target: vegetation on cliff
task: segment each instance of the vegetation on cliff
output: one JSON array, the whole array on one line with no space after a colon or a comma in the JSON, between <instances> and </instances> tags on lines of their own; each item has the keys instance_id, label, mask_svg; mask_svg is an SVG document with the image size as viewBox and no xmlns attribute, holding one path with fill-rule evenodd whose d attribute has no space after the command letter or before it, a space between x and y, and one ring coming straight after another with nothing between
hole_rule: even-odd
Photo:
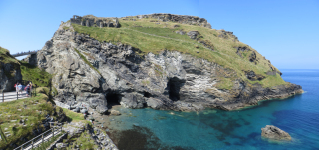
<instances>
[{"instance_id":1,"label":"vegetation on cliff","mask_svg":"<svg viewBox=\"0 0 319 150\"><path fill-rule=\"evenodd\" d=\"M11 56L9 50L8 50L4 48L0 47L0 62L4 63L5 64L9 63L12 64L19 64L19 62L16 58L15 60L15 57Z\"/></svg>"},{"instance_id":2,"label":"vegetation on cliff","mask_svg":"<svg viewBox=\"0 0 319 150\"><path fill-rule=\"evenodd\" d=\"M146 18L141 19L136 19L136 21L131 21L123 19L119 19L121 26L120 28L110 28L88 27L75 24L72 24L73 28L69 28L64 30L73 30L79 33L87 34L101 42L105 41L114 43L119 42L130 45L140 50L140 56L150 52L157 54L161 51L165 50L178 51L184 53L216 63L234 72L234 75L229 77L223 76L220 79L220 83L216 86L221 89L232 89L233 81L239 78L252 84L258 83L265 87L287 84L280 76L279 74L271 75L267 75L266 72L274 70L280 72L271 63L251 47L238 41L236 37L229 32L221 30L210 29L198 26L168 22L160 22L156 19ZM265 77L264 79L254 81L247 79L245 71L252 71L257 75ZM178 31L182 31L186 33L193 31L198 31L199 33L197 40L193 40L186 34L182 35L175 32ZM238 52L238 47L247 49L248 50Z\"/></svg>"},{"instance_id":3,"label":"vegetation on cliff","mask_svg":"<svg viewBox=\"0 0 319 150\"><path fill-rule=\"evenodd\" d=\"M62 108L55 108L53 104L47 101L49 97L44 94L38 93L36 97L33 97L4 103L0 103L0 127L3 133L1 134L2 140L0 140L0 150L5 148L12 143L19 145L25 142L21 141L23 137L26 141L34 137L33 131L38 132L39 129L44 130L44 127L41 122L45 119L48 114L55 119L57 119L59 115L63 112Z\"/></svg>"}]
</instances>

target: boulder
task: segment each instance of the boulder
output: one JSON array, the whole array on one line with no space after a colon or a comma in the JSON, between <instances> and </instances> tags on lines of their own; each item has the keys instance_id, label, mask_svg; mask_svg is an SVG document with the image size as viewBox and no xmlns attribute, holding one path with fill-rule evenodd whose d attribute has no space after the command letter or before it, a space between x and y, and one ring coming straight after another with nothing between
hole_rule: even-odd
<instances>
[{"instance_id":1,"label":"boulder","mask_svg":"<svg viewBox=\"0 0 319 150\"><path fill-rule=\"evenodd\" d=\"M185 31L179 30L175 32L178 34L185 35L187 33Z\"/></svg>"},{"instance_id":2,"label":"boulder","mask_svg":"<svg viewBox=\"0 0 319 150\"><path fill-rule=\"evenodd\" d=\"M197 31L190 31L190 32L186 34L192 39L197 39L197 37L199 34L199 32Z\"/></svg>"},{"instance_id":3,"label":"boulder","mask_svg":"<svg viewBox=\"0 0 319 150\"><path fill-rule=\"evenodd\" d=\"M63 143L58 143L57 142L56 147L59 149L67 147L67 144Z\"/></svg>"},{"instance_id":4,"label":"boulder","mask_svg":"<svg viewBox=\"0 0 319 150\"><path fill-rule=\"evenodd\" d=\"M116 115L117 116L122 114L118 111L116 110L111 110L111 115Z\"/></svg>"},{"instance_id":5,"label":"boulder","mask_svg":"<svg viewBox=\"0 0 319 150\"><path fill-rule=\"evenodd\" d=\"M89 111L85 108L80 111L83 115L84 114L89 113L87 112Z\"/></svg>"},{"instance_id":6,"label":"boulder","mask_svg":"<svg viewBox=\"0 0 319 150\"><path fill-rule=\"evenodd\" d=\"M101 114L105 114L108 110L108 108L107 107L103 105L100 105L96 107L97 112Z\"/></svg>"},{"instance_id":7,"label":"boulder","mask_svg":"<svg viewBox=\"0 0 319 150\"><path fill-rule=\"evenodd\" d=\"M283 141L281 140L289 141L291 140L291 136L286 132L280 129L279 128L272 125L266 125L266 127L262 128L261 127L262 134L261 132L261 136L272 140L276 140Z\"/></svg>"},{"instance_id":8,"label":"boulder","mask_svg":"<svg viewBox=\"0 0 319 150\"><path fill-rule=\"evenodd\" d=\"M80 112L80 108L78 107L77 107L72 111L76 112Z\"/></svg>"},{"instance_id":9,"label":"boulder","mask_svg":"<svg viewBox=\"0 0 319 150\"><path fill-rule=\"evenodd\" d=\"M146 102L147 102L147 106L148 106L154 109L160 109L161 108L163 104L161 100L153 98L149 98Z\"/></svg>"}]
</instances>

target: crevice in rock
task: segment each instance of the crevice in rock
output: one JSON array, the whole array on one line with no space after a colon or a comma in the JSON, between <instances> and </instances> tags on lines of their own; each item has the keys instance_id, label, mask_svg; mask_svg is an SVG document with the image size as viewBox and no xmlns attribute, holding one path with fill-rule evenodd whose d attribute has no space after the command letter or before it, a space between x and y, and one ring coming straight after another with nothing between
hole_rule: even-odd
<instances>
[{"instance_id":1,"label":"crevice in rock","mask_svg":"<svg viewBox=\"0 0 319 150\"><path fill-rule=\"evenodd\" d=\"M151 94L149 92L145 92L144 95L144 97L149 98L151 97Z\"/></svg>"},{"instance_id":2,"label":"crevice in rock","mask_svg":"<svg viewBox=\"0 0 319 150\"><path fill-rule=\"evenodd\" d=\"M184 85L186 81L178 78L176 77L169 79L169 82L167 84L167 88L169 96L170 99L174 101L176 101L180 100L180 90L183 85L184 87Z\"/></svg>"}]
</instances>

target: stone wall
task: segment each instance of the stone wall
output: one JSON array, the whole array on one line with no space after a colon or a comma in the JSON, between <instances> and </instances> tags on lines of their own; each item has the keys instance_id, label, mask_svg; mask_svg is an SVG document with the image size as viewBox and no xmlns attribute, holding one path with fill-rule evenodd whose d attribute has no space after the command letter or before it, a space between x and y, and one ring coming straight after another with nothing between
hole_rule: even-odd
<instances>
[{"instance_id":1,"label":"stone wall","mask_svg":"<svg viewBox=\"0 0 319 150\"><path fill-rule=\"evenodd\" d=\"M210 23L208 23L206 19L197 17L197 16L180 15L176 15L167 13L156 13L152 14L144 15L132 16L128 16L123 18L139 18L139 19L146 18L154 18L164 22L172 21L173 22L177 22L183 24L196 25L204 27L211 29L211 27ZM131 19L127 19L129 20Z\"/></svg>"},{"instance_id":2,"label":"stone wall","mask_svg":"<svg viewBox=\"0 0 319 150\"><path fill-rule=\"evenodd\" d=\"M85 16L81 17L81 16L74 15L73 18L70 18L70 22L76 24L84 26L88 26L89 27L97 25L95 26L99 27L119 27L119 22L117 18L101 18L90 16Z\"/></svg>"}]
</instances>

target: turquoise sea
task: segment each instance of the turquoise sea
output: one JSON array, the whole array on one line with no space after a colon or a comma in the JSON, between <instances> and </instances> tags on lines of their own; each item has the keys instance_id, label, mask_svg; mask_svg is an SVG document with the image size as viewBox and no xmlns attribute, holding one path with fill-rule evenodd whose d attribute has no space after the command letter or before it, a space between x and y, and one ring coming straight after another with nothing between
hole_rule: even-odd
<instances>
[{"instance_id":1,"label":"turquoise sea","mask_svg":"<svg viewBox=\"0 0 319 150\"><path fill-rule=\"evenodd\" d=\"M301 85L306 93L282 100L262 101L259 106L253 107L238 111L226 111L209 109L199 112L181 112L165 111L149 109L133 109L119 108L123 115L110 118L111 121L108 132L115 141L121 150L167 149L186 150L209 150L222 149L237 150L235 149L250 150L258 149L265 150L280 150L284 149L293 150L302 150L300 149L310 150L319 149L319 70L281 70L283 73L282 77L286 81ZM267 125L274 125L289 133L293 139L291 142L279 143L271 142L261 138L261 128Z\"/></svg>"}]
</instances>

